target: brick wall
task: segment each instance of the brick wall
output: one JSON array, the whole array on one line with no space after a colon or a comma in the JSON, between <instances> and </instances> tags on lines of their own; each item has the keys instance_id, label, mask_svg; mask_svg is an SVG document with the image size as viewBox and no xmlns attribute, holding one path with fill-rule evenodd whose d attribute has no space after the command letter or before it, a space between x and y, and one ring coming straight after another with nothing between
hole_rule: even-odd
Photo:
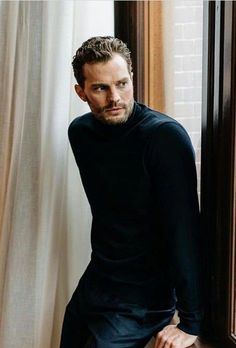
<instances>
[{"instance_id":1,"label":"brick wall","mask_svg":"<svg viewBox=\"0 0 236 348\"><path fill-rule=\"evenodd\" d=\"M191 138L196 154L196 161L198 176L198 181L200 186L200 156L201 134L201 120L202 66L202 37L203 15L203 0L174 0L174 32L174 92L174 116L187 130Z\"/></svg>"}]
</instances>

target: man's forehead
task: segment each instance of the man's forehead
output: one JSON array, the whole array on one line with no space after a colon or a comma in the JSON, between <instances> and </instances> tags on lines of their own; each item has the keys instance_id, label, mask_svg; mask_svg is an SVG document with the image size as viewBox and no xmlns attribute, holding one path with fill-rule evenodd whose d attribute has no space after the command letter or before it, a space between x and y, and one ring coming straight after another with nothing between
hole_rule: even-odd
<instances>
[{"instance_id":1,"label":"man's forehead","mask_svg":"<svg viewBox=\"0 0 236 348\"><path fill-rule=\"evenodd\" d=\"M101 83L103 80L105 84L105 82L111 80L116 80L116 81L131 77L130 76L127 64L123 57L119 56L121 55L117 55L106 61L105 62L87 63L85 64L83 70L85 80L89 80L92 83Z\"/></svg>"},{"instance_id":2,"label":"man's forehead","mask_svg":"<svg viewBox=\"0 0 236 348\"><path fill-rule=\"evenodd\" d=\"M121 69L116 68L118 69L111 67L113 68L103 69L90 69L88 68L84 70L84 73L85 83L88 83L90 85L102 84L107 85L116 83L120 81L128 80L130 79L130 75L127 68Z\"/></svg>"}]
</instances>

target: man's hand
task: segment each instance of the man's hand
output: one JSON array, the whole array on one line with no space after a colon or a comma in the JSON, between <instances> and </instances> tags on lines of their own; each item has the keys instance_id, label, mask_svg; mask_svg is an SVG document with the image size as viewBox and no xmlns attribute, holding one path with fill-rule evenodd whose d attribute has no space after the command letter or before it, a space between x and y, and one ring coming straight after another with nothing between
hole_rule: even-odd
<instances>
[{"instance_id":1,"label":"man's hand","mask_svg":"<svg viewBox=\"0 0 236 348\"><path fill-rule=\"evenodd\" d=\"M176 325L168 325L161 331L160 331L156 337L154 348L185 348L189 347L196 341L197 337L198 336L191 335L184 332L177 328Z\"/></svg>"}]
</instances>

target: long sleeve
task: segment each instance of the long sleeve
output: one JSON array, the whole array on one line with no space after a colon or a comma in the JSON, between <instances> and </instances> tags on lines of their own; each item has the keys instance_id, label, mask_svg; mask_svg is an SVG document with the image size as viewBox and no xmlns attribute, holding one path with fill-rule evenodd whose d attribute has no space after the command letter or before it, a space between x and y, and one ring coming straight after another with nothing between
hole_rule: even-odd
<instances>
[{"instance_id":1,"label":"long sleeve","mask_svg":"<svg viewBox=\"0 0 236 348\"><path fill-rule=\"evenodd\" d=\"M182 330L190 334L198 335L200 332L200 326L202 314L201 251L201 238L200 221L197 191L197 182L193 148L190 140L185 130L177 122L168 122L162 124L154 130L147 149L147 167L150 174L154 200L155 209L159 220L158 224L164 252L169 265L168 274L175 289L180 320L178 327Z\"/></svg>"},{"instance_id":2,"label":"long sleeve","mask_svg":"<svg viewBox=\"0 0 236 348\"><path fill-rule=\"evenodd\" d=\"M90 204L93 217L91 231L91 244L92 250L90 264L85 277L90 280L95 276L121 298L129 303L136 303L162 310L173 308L176 298L180 319L179 328L187 333L199 335L200 331L201 313L201 290L200 263L201 259L200 246L200 229L196 174L193 149L186 131L175 121L169 117L154 111L141 104L136 104L132 115L124 124L113 126L102 124L90 113L75 119L69 127L69 138L76 161L80 171L82 182Z\"/></svg>"}]
</instances>

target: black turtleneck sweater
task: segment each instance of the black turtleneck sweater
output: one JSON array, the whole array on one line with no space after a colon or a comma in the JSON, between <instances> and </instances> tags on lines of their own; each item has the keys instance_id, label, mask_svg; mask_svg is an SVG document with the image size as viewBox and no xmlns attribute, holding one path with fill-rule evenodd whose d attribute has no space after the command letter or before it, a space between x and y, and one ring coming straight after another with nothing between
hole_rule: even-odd
<instances>
[{"instance_id":1,"label":"black turtleneck sweater","mask_svg":"<svg viewBox=\"0 0 236 348\"><path fill-rule=\"evenodd\" d=\"M197 183L193 148L185 129L173 119L136 102L132 114L124 124L114 125L106 125L97 120L91 112L73 120L68 131L70 143L80 172L82 181L91 209L93 219L91 233L92 254L90 263L82 278L86 282L95 282L128 302L134 302L160 308L171 308L176 303L180 319L179 329L191 334L199 335L201 316L200 245L199 210L197 192Z\"/></svg>"}]
</instances>

